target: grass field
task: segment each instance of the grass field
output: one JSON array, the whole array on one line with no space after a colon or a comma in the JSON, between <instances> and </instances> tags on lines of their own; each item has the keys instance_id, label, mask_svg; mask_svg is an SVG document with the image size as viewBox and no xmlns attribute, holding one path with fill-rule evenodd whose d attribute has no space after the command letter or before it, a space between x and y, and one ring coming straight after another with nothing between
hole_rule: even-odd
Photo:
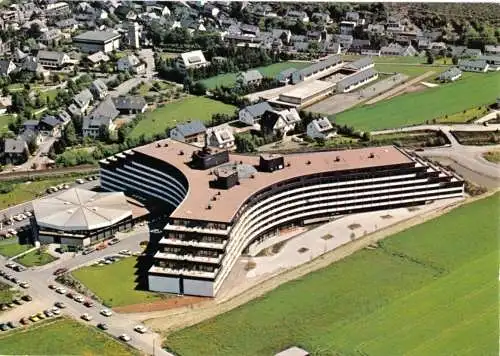
<instances>
[{"instance_id":1,"label":"grass field","mask_svg":"<svg viewBox=\"0 0 500 356\"><path fill-rule=\"evenodd\" d=\"M68 319L60 318L62 319L53 320L31 327L25 330L20 330L0 336L1 353L5 355L11 354L52 355L105 355L109 356L120 355L140 355L138 352L101 332L97 328L90 326Z\"/></svg>"},{"instance_id":2,"label":"grass field","mask_svg":"<svg viewBox=\"0 0 500 356\"><path fill-rule=\"evenodd\" d=\"M447 115L441 117L436 120L437 123L466 123L470 121L473 121L480 118L488 113L488 109L485 105L480 107L475 107L455 113Z\"/></svg>"},{"instance_id":3,"label":"grass field","mask_svg":"<svg viewBox=\"0 0 500 356\"><path fill-rule=\"evenodd\" d=\"M469 109L474 106L481 106L493 102L498 94L497 90L500 73L478 74L466 73L461 80L454 83L442 85L436 88L430 88L423 91L405 94L391 99L382 101L370 106L357 107L334 116L337 123L352 126L360 130L379 130L423 123L427 120L441 117L447 114L452 114Z\"/></svg>"},{"instance_id":4,"label":"grass field","mask_svg":"<svg viewBox=\"0 0 500 356\"><path fill-rule=\"evenodd\" d=\"M291 68L301 69L307 67L312 63L304 62L294 62L286 61L288 62L275 63L268 66L253 68L257 70L264 76L267 77L274 77L283 70ZM218 86L223 86L230 87L234 86L236 81L236 77L238 73L226 73L200 81L205 84L208 89L212 89Z\"/></svg>"},{"instance_id":5,"label":"grass field","mask_svg":"<svg viewBox=\"0 0 500 356\"><path fill-rule=\"evenodd\" d=\"M135 257L129 257L110 265L102 266L94 266L84 267L72 272L72 275L103 300L106 305L113 307L150 302L161 299L161 295L150 292L135 289L137 285L136 280L136 270L135 266L137 262Z\"/></svg>"},{"instance_id":6,"label":"grass field","mask_svg":"<svg viewBox=\"0 0 500 356\"><path fill-rule=\"evenodd\" d=\"M483 157L487 160L494 163L500 163L500 151L490 151L483 154Z\"/></svg>"},{"instance_id":7,"label":"grass field","mask_svg":"<svg viewBox=\"0 0 500 356\"><path fill-rule=\"evenodd\" d=\"M15 294L16 293L12 291L10 285L0 282L0 304L3 303L10 303L12 300ZM2 313L0 310L0 314Z\"/></svg>"},{"instance_id":8,"label":"grass field","mask_svg":"<svg viewBox=\"0 0 500 356\"><path fill-rule=\"evenodd\" d=\"M414 65L404 65L396 63L394 64L382 63L384 64L375 64L375 70L386 73L400 73L408 75L410 77L416 77L433 70L435 74L425 79L428 81L432 81L440 73L444 71L447 67L434 66L430 65L422 65L418 64Z\"/></svg>"},{"instance_id":9,"label":"grass field","mask_svg":"<svg viewBox=\"0 0 500 356\"><path fill-rule=\"evenodd\" d=\"M87 176L88 174L83 175L77 175L69 177L60 177L28 182L23 182L15 183L12 191L4 194L0 194L0 210L23 202L31 200L46 192L46 188L63 183L72 183L76 178Z\"/></svg>"},{"instance_id":10,"label":"grass field","mask_svg":"<svg viewBox=\"0 0 500 356\"><path fill-rule=\"evenodd\" d=\"M13 121L13 116L8 114L4 115L1 115L0 118L0 134L4 133L8 131L9 131L8 126L11 121L12 119Z\"/></svg>"},{"instance_id":11,"label":"grass field","mask_svg":"<svg viewBox=\"0 0 500 356\"><path fill-rule=\"evenodd\" d=\"M137 137L142 134L149 135L164 132L167 127L172 127L179 123L197 119L205 122L210 120L213 113L219 113L234 114L236 107L203 97L191 97L186 99L167 104L151 112L146 113L146 118L139 122L134 128L131 133L131 137Z\"/></svg>"},{"instance_id":12,"label":"grass field","mask_svg":"<svg viewBox=\"0 0 500 356\"><path fill-rule=\"evenodd\" d=\"M378 63L411 64L426 64L426 57L406 56L373 56L372 58L374 63ZM354 61L361 58L366 57L359 55L342 55L343 61Z\"/></svg>"},{"instance_id":13,"label":"grass field","mask_svg":"<svg viewBox=\"0 0 500 356\"><path fill-rule=\"evenodd\" d=\"M2 241L0 244L0 255L7 257L12 257L17 255L34 247L35 246L29 245L31 244L20 245L18 242L17 238L13 238L10 240Z\"/></svg>"},{"instance_id":14,"label":"grass field","mask_svg":"<svg viewBox=\"0 0 500 356\"><path fill-rule=\"evenodd\" d=\"M301 346L314 355L416 355L498 355L498 241L497 237L500 193L480 201L458 208L447 214L397 234L385 240L374 250L362 250L328 267L281 286L261 298L201 324L168 335L164 344L179 355L270 355L293 345Z\"/></svg>"},{"instance_id":15,"label":"grass field","mask_svg":"<svg viewBox=\"0 0 500 356\"><path fill-rule=\"evenodd\" d=\"M19 263L27 267L40 266L44 265L51 262L55 261L57 258L45 252L39 250L35 250L15 260L15 262Z\"/></svg>"}]
</instances>

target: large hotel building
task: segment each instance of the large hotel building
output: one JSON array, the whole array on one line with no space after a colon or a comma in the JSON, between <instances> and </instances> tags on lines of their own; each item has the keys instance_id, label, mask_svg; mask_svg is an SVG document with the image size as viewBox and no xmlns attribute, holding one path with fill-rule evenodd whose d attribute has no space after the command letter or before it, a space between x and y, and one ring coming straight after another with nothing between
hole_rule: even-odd
<instances>
[{"instance_id":1,"label":"large hotel building","mask_svg":"<svg viewBox=\"0 0 500 356\"><path fill-rule=\"evenodd\" d=\"M266 155L257 156L234 154L227 151L204 149L170 139L166 139L120 153L100 161L102 188L111 191L120 191L162 201L170 206L173 210L148 274L149 290L203 296L215 296L238 258L250 244L276 234L278 229L327 221L338 215L381 209L397 208L428 203L438 199L462 197L464 193L464 181L452 172L393 146L282 155Z\"/></svg>"}]
</instances>

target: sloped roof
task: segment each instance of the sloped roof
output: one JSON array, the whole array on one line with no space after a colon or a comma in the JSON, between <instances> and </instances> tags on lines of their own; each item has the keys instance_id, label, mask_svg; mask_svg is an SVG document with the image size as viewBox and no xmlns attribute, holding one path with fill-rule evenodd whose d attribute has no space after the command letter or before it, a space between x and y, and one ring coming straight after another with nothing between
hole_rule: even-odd
<instances>
[{"instance_id":1,"label":"sloped roof","mask_svg":"<svg viewBox=\"0 0 500 356\"><path fill-rule=\"evenodd\" d=\"M59 195L37 200L33 202L34 211L38 226L66 231L81 230L91 230L108 227L132 215L131 207L127 203L125 195L121 192L115 193L99 193L78 188L74 188L63 192Z\"/></svg>"},{"instance_id":2,"label":"sloped roof","mask_svg":"<svg viewBox=\"0 0 500 356\"><path fill-rule=\"evenodd\" d=\"M357 70L361 69L369 65L373 64L373 61L371 57L363 57L363 58L347 64L345 67L346 68Z\"/></svg>"},{"instance_id":3,"label":"sloped roof","mask_svg":"<svg viewBox=\"0 0 500 356\"><path fill-rule=\"evenodd\" d=\"M377 74L377 71L372 68L369 68L369 69L359 72L344 78L337 83L337 86L342 86L346 87L359 82L360 81L370 78Z\"/></svg>"},{"instance_id":4,"label":"sloped roof","mask_svg":"<svg viewBox=\"0 0 500 356\"><path fill-rule=\"evenodd\" d=\"M19 138L15 138L17 139L6 139L4 143L4 152L7 153L21 153L25 151L27 147L26 143L23 139Z\"/></svg>"},{"instance_id":5,"label":"sloped roof","mask_svg":"<svg viewBox=\"0 0 500 356\"><path fill-rule=\"evenodd\" d=\"M252 105L248 106L243 109L244 110L248 111L254 118L262 116L267 110L273 110L273 109L268 102L262 102Z\"/></svg>"},{"instance_id":6,"label":"sloped roof","mask_svg":"<svg viewBox=\"0 0 500 356\"><path fill-rule=\"evenodd\" d=\"M93 97L92 93L87 89L85 89L80 92L74 97L74 102L80 106L81 107L88 105L91 101L92 101Z\"/></svg>"},{"instance_id":7,"label":"sloped roof","mask_svg":"<svg viewBox=\"0 0 500 356\"><path fill-rule=\"evenodd\" d=\"M244 81L248 81L259 80L263 78L262 74L257 70L250 70L246 72L241 72L240 74L242 77Z\"/></svg>"},{"instance_id":8,"label":"sloped roof","mask_svg":"<svg viewBox=\"0 0 500 356\"><path fill-rule=\"evenodd\" d=\"M140 110L145 106L147 105L146 100L141 96L132 96L129 95L125 96L121 96L115 97L112 99L115 106L118 110L123 109L133 109Z\"/></svg>"},{"instance_id":9,"label":"sloped roof","mask_svg":"<svg viewBox=\"0 0 500 356\"><path fill-rule=\"evenodd\" d=\"M201 121L197 120L193 121L192 121L185 123L181 123L176 125L176 128L184 137L189 136L196 134L198 134L206 131L206 127L205 126Z\"/></svg>"}]
</instances>

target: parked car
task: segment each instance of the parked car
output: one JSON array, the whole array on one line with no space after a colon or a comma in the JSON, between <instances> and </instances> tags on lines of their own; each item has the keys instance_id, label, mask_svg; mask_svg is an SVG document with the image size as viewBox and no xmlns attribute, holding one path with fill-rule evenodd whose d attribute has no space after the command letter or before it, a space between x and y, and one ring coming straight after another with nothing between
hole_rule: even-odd
<instances>
[{"instance_id":1,"label":"parked car","mask_svg":"<svg viewBox=\"0 0 500 356\"><path fill-rule=\"evenodd\" d=\"M104 316L109 317L113 314L111 310L107 309L103 309L100 311L100 315L101 314Z\"/></svg>"},{"instance_id":2,"label":"parked car","mask_svg":"<svg viewBox=\"0 0 500 356\"><path fill-rule=\"evenodd\" d=\"M22 305L23 304L21 299L19 298L15 298L11 301L14 303L18 305Z\"/></svg>"},{"instance_id":3,"label":"parked car","mask_svg":"<svg viewBox=\"0 0 500 356\"><path fill-rule=\"evenodd\" d=\"M32 212L28 211L24 213L26 216L30 217L34 214Z\"/></svg>"},{"instance_id":4,"label":"parked car","mask_svg":"<svg viewBox=\"0 0 500 356\"><path fill-rule=\"evenodd\" d=\"M29 295L23 295L21 298L25 301L30 302L28 301L32 301L32 297Z\"/></svg>"},{"instance_id":5,"label":"parked car","mask_svg":"<svg viewBox=\"0 0 500 356\"><path fill-rule=\"evenodd\" d=\"M57 302L54 304L57 308L62 309L66 308L66 307L65 303L61 302Z\"/></svg>"},{"instance_id":6,"label":"parked car","mask_svg":"<svg viewBox=\"0 0 500 356\"><path fill-rule=\"evenodd\" d=\"M86 182L82 179L78 179L77 178L76 183L80 184L84 184L82 183Z\"/></svg>"},{"instance_id":7,"label":"parked car","mask_svg":"<svg viewBox=\"0 0 500 356\"><path fill-rule=\"evenodd\" d=\"M145 326L141 325L138 325L134 327L134 331L139 332L137 333L143 334L147 332L147 330Z\"/></svg>"},{"instance_id":8,"label":"parked car","mask_svg":"<svg viewBox=\"0 0 500 356\"><path fill-rule=\"evenodd\" d=\"M68 271L68 269L66 268L60 268L56 269L53 273L53 275L58 276Z\"/></svg>"},{"instance_id":9,"label":"parked car","mask_svg":"<svg viewBox=\"0 0 500 356\"><path fill-rule=\"evenodd\" d=\"M126 256L130 256L132 254L130 250L122 250L118 252L120 253L119 254Z\"/></svg>"},{"instance_id":10,"label":"parked car","mask_svg":"<svg viewBox=\"0 0 500 356\"><path fill-rule=\"evenodd\" d=\"M13 235L17 235L17 231L16 230L11 228L12 229L9 229L7 230L8 234Z\"/></svg>"},{"instance_id":11,"label":"parked car","mask_svg":"<svg viewBox=\"0 0 500 356\"><path fill-rule=\"evenodd\" d=\"M4 265L8 268L12 268L11 269L15 266L15 264L11 262Z\"/></svg>"},{"instance_id":12,"label":"parked car","mask_svg":"<svg viewBox=\"0 0 500 356\"><path fill-rule=\"evenodd\" d=\"M81 317L83 320L90 321L92 320L92 316L87 313L85 313L81 315Z\"/></svg>"},{"instance_id":13,"label":"parked car","mask_svg":"<svg viewBox=\"0 0 500 356\"><path fill-rule=\"evenodd\" d=\"M6 323L0 323L0 330L3 331L7 331L9 328Z\"/></svg>"},{"instance_id":14,"label":"parked car","mask_svg":"<svg viewBox=\"0 0 500 356\"><path fill-rule=\"evenodd\" d=\"M8 323L7 321L7 326L11 328L12 329L16 328L17 326L13 321L9 321Z\"/></svg>"},{"instance_id":15,"label":"parked car","mask_svg":"<svg viewBox=\"0 0 500 356\"><path fill-rule=\"evenodd\" d=\"M20 265L15 265L13 268L14 271L21 272L26 270L26 268Z\"/></svg>"},{"instance_id":16,"label":"parked car","mask_svg":"<svg viewBox=\"0 0 500 356\"><path fill-rule=\"evenodd\" d=\"M131 340L130 336L129 336L126 334L121 334L119 337L120 340L127 342Z\"/></svg>"},{"instance_id":17,"label":"parked car","mask_svg":"<svg viewBox=\"0 0 500 356\"><path fill-rule=\"evenodd\" d=\"M0 305L0 311L5 311L9 309L8 305L3 303L1 304Z\"/></svg>"},{"instance_id":18,"label":"parked car","mask_svg":"<svg viewBox=\"0 0 500 356\"><path fill-rule=\"evenodd\" d=\"M94 303L92 301L88 300L87 300L83 303L85 305L83 306L89 307L87 308L93 307Z\"/></svg>"},{"instance_id":19,"label":"parked car","mask_svg":"<svg viewBox=\"0 0 500 356\"><path fill-rule=\"evenodd\" d=\"M30 315L29 320L31 320L32 322L36 322L40 320L36 314L35 314L31 316Z\"/></svg>"},{"instance_id":20,"label":"parked car","mask_svg":"<svg viewBox=\"0 0 500 356\"><path fill-rule=\"evenodd\" d=\"M73 299L74 296L72 292L68 292L66 295L66 297L71 298L69 299Z\"/></svg>"},{"instance_id":21,"label":"parked car","mask_svg":"<svg viewBox=\"0 0 500 356\"><path fill-rule=\"evenodd\" d=\"M56 286L53 284L49 284L48 287L49 289L54 290L56 289Z\"/></svg>"},{"instance_id":22,"label":"parked car","mask_svg":"<svg viewBox=\"0 0 500 356\"><path fill-rule=\"evenodd\" d=\"M60 309L56 307L53 307L49 310L55 315L60 315L61 313Z\"/></svg>"},{"instance_id":23,"label":"parked car","mask_svg":"<svg viewBox=\"0 0 500 356\"><path fill-rule=\"evenodd\" d=\"M99 329L104 330L108 330L108 325L104 323L98 323L97 326Z\"/></svg>"},{"instance_id":24,"label":"parked car","mask_svg":"<svg viewBox=\"0 0 500 356\"><path fill-rule=\"evenodd\" d=\"M46 317L52 317L55 315L50 311L52 310L45 310L44 313Z\"/></svg>"},{"instance_id":25,"label":"parked car","mask_svg":"<svg viewBox=\"0 0 500 356\"><path fill-rule=\"evenodd\" d=\"M29 283L25 282L21 282L20 284L19 282L19 286L23 288L25 288L25 289L30 287Z\"/></svg>"},{"instance_id":26,"label":"parked car","mask_svg":"<svg viewBox=\"0 0 500 356\"><path fill-rule=\"evenodd\" d=\"M85 300L83 296L79 295L75 295L73 298L76 302L81 303Z\"/></svg>"},{"instance_id":27,"label":"parked car","mask_svg":"<svg viewBox=\"0 0 500 356\"><path fill-rule=\"evenodd\" d=\"M111 239L108 243L109 245L113 245L119 243L120 241L120 239L116 238Z\"/></svg>"},{"instance_id":28,"label":"parked car","mask_svg":"<svg viewBox=\"0 0 500 356\"><path fill-rule=\"evenodd\" d=\"M87 255L95 251L95 249L93 248L87 248L83 250L82 253L83 255Z\"/></svg>"},{"instance_id":29,"label":"parked car","mask_svg":"<svg viewBox=\"0 0 500 356\"><path fill-rule=\"evenodd\" d=\"M45 313L40 312L36 314L37 317L42 320L46 318L44 314Z\"/></svg>"},{"instance_id":30,"label":"parked car","mask_svg":"<svg viewBox=\"0 0 500 356\"><path fill-rule=\"evenodd\" d=\"M24 317L22 318L21 318L19 322L21 323L19 324L25 325L29 324L29 319L25 317Z\"/></svg>"},{"instance_id":31,"label":"parked car","mask_svg":"<svg viewBox=\"0 0 500 356\"><path fill-rule=\"evenodd\" d=\"M57 289L56 287L56 292L60 294L66 294L67 292L67 290L66 289L62 287L58 287Z\"/></svg>"}]
</instances>

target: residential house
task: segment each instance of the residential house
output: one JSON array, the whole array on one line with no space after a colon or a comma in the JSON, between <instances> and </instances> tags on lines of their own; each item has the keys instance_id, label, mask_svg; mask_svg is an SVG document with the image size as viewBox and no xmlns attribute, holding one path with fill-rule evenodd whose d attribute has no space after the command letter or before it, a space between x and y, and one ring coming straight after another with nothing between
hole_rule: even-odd
<instances>
[{"instance_id":1,"label":"residential house","mask_svg":"<svg viewBox=\"0 0 500 356\"><path fill-rule=\"evenodd\" d=\"M255 85L253 86L260 85L260 84L263 78L262 74L257 70L250 70L246 72L241 72L237 75L236 82L240 85L246 86L251 85Z\"/></svg>"},{"instance_id":2,"label":"residential house","mask_svg":"<svg viewBox=\"0 0 500 356\"><path fill-rule=\"evenodd\" d=\"M45 15L47 18L51 18L66 15L70 13L69 3L65 2L54 2L56 3L51 3L47 4L45 9L44 11Z\"/></svg>"},{"instance_id":3,"label":"residential house","mask_svg":"<svg viewBox=\"0 0 500 356\"><path fill-rule=\"evenodd\" d=\"M205 134L207 130L205 126L202 122L198 120L194 120L183 123L178 124L170 130L170 138L179 141L193 144L202 146L205 145Z\"/></svg>"},{"instance_id":4,"label":"residential house","mask_svg":"<svg viewBox=\"0 0 500 356\"><path fill-rule=\"evenodd\" d=\"M459 57L459 59L467 47L465 46L455 46L451 45L447 47L450 52L452 57Z\"/></svg>"},{"instance_id":5,"label":"residential house","mask_svg":"<svg viewBox=\"0 0 500 356\"><path fill-rule=\"evenodd\" d=\"M271 31L273 39L280 39L283 43L284 44L288 44L291 42L292 34L290 30L280 29L272 29L272 31Z\"/></svg>"},{"instance_id":6,"label":"residential house","mask_svg":"<svg viewBox=\"0 0 500 356\"><path fill-rule=\"evenodd\" d=\"M484 55L477 58L477 59L486 61L487 64L491 66L490 67L494 66L496 67L500 66L500 55Z\"/></svg>"},{"instance_id":7,"label":"residential house","mask_svg":"<svg viewBox=\"0 0 500 356\"><path fill-rule=\"evenodd\" d=\"M54 116L50 115L44 115L40 121L39 120L38 128L41 132L47 135L54 137L60 137L61 135L61 131L62 125L60 121Z\"/></svg>"},{"instance_id":8,"label":"residential house","mask_svg":"<svg viewBox=\"0 0 500 356\"><path fill-rule=\"evenodd\" d=\"M407 46L402 46L396 43L392 43L387 46L382 47L380 51L382 56L413 56L417 54L417 52L413 46L411 44Z\"/></svg>"},{"instance_id":9,"label":"residential house","mask_svg":"<svg viewBox=\"0 0 500 356\"><path fill-rule=\"evenodd\" d=\"M443 72L438 76L438 80L442 82L450 82L454 81L458 79L462 76L462 72L459 68L455 67L451 67Z\"/></svg>"},{"instance_id":10,"label":"residential house","mask_svg":"<svg viewBox=\"0 0 500 356\"><path fill-rule=\"evenodd\" d=\"M43 33L39 36L38 41L48 46L55 46L63 37L62 31L60 29L54 28L56 29L51 29Z\"/></svg>"},{"instance_id":11,"label":"residential house","mask_svg":"<svg viewBox=\"0 0 500 356\"><path fill-rule=\"evenodd\" d=\"M310 43L307 41L303 41L305 42L294 42L293 46L293 50L297 52L306 52L310 49L309 48Z\"/></svg>"},{"instance_id":12,"label":"residential house","mask_svg":"<svg viewBox=\"0 0 500 356\"><path fill-rule=\"evenodd\" d=\"M353 21L341 21L339 25L340 33L340 34L345 35L352 35L354 31L354 29L357 25L357 22Z\"/></svg>"},{"instance_id":13,"label":"residential house","mask_svg":"<svg viewBox=\"0 0 500 356\"><path fill-rule=\"evenodd\" d=\"M70 57L66 54L62 52L48 51L44 50L40 50L37 55L37 62L45 68L52 69L61 69L66 65L71 62Z\"/></svg>"},{"instance_id":14,"label":"residential house","mask_svg":"<svg viewBox=\"0 0 500 356\"><path fill-rule=\"evenodd\" d=\"M3 76L8 76L17 68L15 64L10 60L2 59L4 60L0 60L0 75Z\"/></svg>"},{"instance_id":15,"label":"residential house","mask_svg":"<svg viewBox=\"0 0 500 356\"><path fill-rule=\"evenodd\" d=\"M208 145L214 147L222 149L231 149L235 147L235 139L230 127L226 125L221 127L217 127L207 130L208 141Z\"/></svg>"},{"instance_id":16,"label":"residential house","mask_svg":"<svg viewBox=\"0 0 500 356\"><path fill-rule=\"evenodd\" d=\"M304 23L308 23L309 22L309 18L306 12L304 11L299 11L291 10L293 11L288 11L286 15L285 16L286 19L294 21L299 21Z\"/></svg>"},{"instance_id":17,"label":"residential house","mask_svg":"<svg viewBox=\"0 0 500 356\"><path fill-rule=\"evenodd\" d=\"M57 28L63 32L67 32L70 33L78 29L79 25L78 20L77 22L75 18L70 18L68 19L64 19L56 22L55 25Z\"/></svg>"},{"instance_id":18,"label":"residential house","mask_svg":"<svg viewBox=\"0 0 500 356\"><path fill-rule=\"evenodd\" d=\"M352 43L348 50L350 52L357 53L361 53L362 50L371 48L371 44L370 40L357 39L353 39Z\"/></svg>"},{"instance_id":19,"label":"residential house","mask_svg":"<svg viewBox=\"0 0 500 356\"><path fill-rule=\"evenodd\" d=\"M360 15L358 12L352 11L347 11L345 15L345 20L348 21L352 21L358 23L362 25L364 23L361 23L362 19L361 20Z\"/></svg>"},{"instance_id":20,"label":"residential house","mask_svg":"<svg viewBox=\"0 0 500 356\"><path fill-rule=\"evenodd\" d=\"M117 62L117 67L118 71L129 71L136 74L140 74L145 72L146 68L144 63L140 61L138 57L132 54L120 58Z\"/></svg>"},{"instance_id":21,"label":"residential house","mask_svg":"<svg viewBox=\"0 0 500 356\"><path fill-rule=\"evenodd\" d=\"M308 41L321 42L322 40L322 32L320 31L307 31L306 36Z\"/></svg>"},{"instance_id":22,"label":"residential house","mask_svg":"<svg viewBox=\"0 0 500 356\"><path fill-rule=\"evenodd\" d=\"M262 102L252 105L248 106L240 110L238 115L239 121L252 126L258 123L261 119L263 115L266 111L271 111L273 109L268 102Z\"/></svg>"},{"instance_id":23,"label":"residential house","mask_svg":"<svg viewBox=\"0 0 500 356\"><path fill-rule=\"evenodd\" d=\"M484 60L460 60L458 64L460 70L467 72L487 72L489 67L489 64Z\"/></svg>"},{"instance_id":24,"label":"residential house","mask_svg":"<svg viewBox=\"0 0 500 356\"><path fill-rule=\"evenodd\" d=\"M57 114L56 118L60 121L63 127L64 127L71 122L71 117L66 110L60 110Z\"/></svg>"},{"instance_id":25,"label":"residential house","mask_svg":"<svg viewBox=\"0 0 500 356\"><path fill-rule=\"evenodd\" d=\"M382 34L385 32L385 28L384 25L378 24L368 24L366 31L366 32L374 34Z\"/></svg>"},{"instance_id":26,"label":"residential house","mask_svg":"<svg viewBox=\"0 0 500 356\"><path fill-rule=\"evenodd\" d=\"M95 67L99 65L101 64L99 63L106 63L110 61L110 57L101 51L100 51L87 56L87 60L91 67Z\"/></svg>"},{"instance_id":27,"label":"residential house","mask_svg":"<svg viewBox=\"0 0 500 356\"><path fill-rule=\"evenodd\" d=\"M289 132L295 129L296 125L301 121L301 119L296 109L292 108L279 111L272 110L268 110L264 113L260 122L261 130L266 133L273 133L274 135L278 135L285 136Z\"/></svg>"},{"instance_id":28,"label":"residential house","mask_svg":"<svg viewBox=\"0 0 500 356\"><path fill-rule=\"evenodd\" d=\"M199 68L207 66L211 63L205 60L202 50L198 50L194 51L188 52L183 53L178 56L176 61L176 65L180 72L184 72L190 69Z\"/></svg>"},{"instance_id":29,"label":"residential house","mask_svg":"<svg viewBox=\"0 0 500 356\"><path fill-rule=\"evenodd\" d=\"M251 25L245 24L241 24L240 27L241 34L246 35L257 37L260 33L260 30L258 26Z\"/></svg>"},{"instance_id":30,"label":"residential house","mask_svg":"<svg viewBox=\"0 0 500 356\"><path fill-rule=\"evenodd\" d=\"M144 113L147 108L147 104L145 99L141 96L135 96L128 95L124 96L120 96L112 98L114 104L116 109L122 114L128 115L133 114Z\"/></svg>"},{"instance_id":31,"label":"residential house","mask_svg":"<svg viewBox=\"0 0 500 356\"><path fill-rule=\"evenodd\" d=\"M365 70L357 72L353 74L343 78L336 84L336 91L340 93L346 93L356 89L359 87L377 79L378 77L378 73L374 68L370 68Z\"/></svg>"},{"instance_id":32,"label":"residential house","mask_svg":"<svg viewBox=\"0 0 500 356\"><path fill-rule=\"evenodd\" d=\"M101 127L105 127L108 131L113 131L115 127L113 120L119 115L119 111L115 107L110 97L102 101L90 115L86 116L83 120L83 125L82 129L84 137L91 137L95 138L99 136L99 134Z\"/></svg>"},{"instance_id":33,"label":"residential house","mask_svg":"<svg viewBox=\"0 0 500 356\"><path fill-rule=\"evenodd\" d=\"M101 79L97 79L92 82L92 83L89 89L90 91L93 95L96 100L101 100L105 98L108 94L108 88L106 84Z\"/></svg>"},{"instance_id":34,"label":"residential house","mask_svg":"<svg viewBox=\"0 0 500 356\"><path fill-rule=\"evenodd\" d=\"M362 49L360 53L361 55L366 56L380 56L381 54L381 53L380 49Z\"/></svg>"},{"instance_id":35,"label":"residential house","mask_svg":"<svg viewBox=\"0 0 500 356\"><path fill-rule=\"evenodd\" d=\"M417 47L418 50L427 50L431 48L431 43L432 43L429 39L425 38L418 40Z\"/></svg>"},{"instance_id":36,"label":"residential house","mask_svg":"<svg viewBox=\"0 0 500 356\"><path fill-rule=\"evenodd\" d=\"M73 99L73 101L77 106L79 108L80 114L85 114L90 105L93 100L93 95L89 89L84 89L76 95Z\"/></svg>"},{"instance_id":37,"label":"residential house","mask_svg":"<svg viewBox=\"0 0 500 356\"><path fill-rule=\"evenodd\" d=\"M353 42L353 36L351 35L337 34L333 36L335 41L336 42L340 44L342 49L349 49Z\"/></svg>"},{"instance_id":38,"label":"residential house","mask_svg":"<svg viewBox=\"0 0 500 356\"><path fill-rule=\"evenodd\" d=\"M105 31L87 31L77 36L73 37L73 42L82 52L87 53L93 53L101 51L105 53L108 53L113 51L119 49L120 43L120 39L121 35L117 33L113 32Z\"/></svg>"},{"instance_id":39,"label":"residential house","mask_svg":"<svg viewBox=\"0 0 500 356\"><path fill-rule=\"evenodd\" d=\"M324 117L312 120L308 125L306 130L307 136L313 139L319 138L324 139L328 139L337 135L336 130L328 118Z\"/></svg>"},{"instance_id":40,"label":"residential house","mask_svg":"<svg viewBox=\"0 0 500 356\"><path fill-rule=\"evenodd\" d=\"M500 45L486 45L485 47L484 54L487 55L500 55Z\"/></svg>"},{"instance_id":41,"label":"residential house","mask_svg":"<svg viewBox=\"0 0 500 356\"><path fill-rule=\"evenodd\" d=\"M321 22L327 24L329 24L333 22L329 14L328 13L320 12L316 12L311 15L312 19L316 21L314 22Z\"/></svg>"},{"instance_id":42,"label":"residential house","mask_svg":"<svg viewBox=\"0 0 500 356\"><path fill-rule=\"evenodd\" d=\"M338 43L337 42L325 41L322 48L323 52L327 53L328 54L335 54L337 55L341 53L341 45Z\"/></svg>"},{"instance_id":43,"label":"residential house","mask_svg":"<svg viewBox=\"0 0 500 356\"><path fill-rule=\"evenodd\" d=\"M166 6L153 5L150 5L146 6L146 11L149 13L153 13L160 17L169 16L171 15L171 13L170 9Z\"/></svg>"},{"instance_id":44,"label":"residential house","mask_svg":"<svg viewBox=\"0 0 500 356\"><path fill-rule=\"evenodd\" d=\"M38 128L39 121L37 120L27 120L22 123L22 125L21 132L28 131L39 131Z\"/></svg>"},{"instance_id":45,"label":"residential house","mask_svg":"<svg viewBox=\"0 0 500 356\"><path fill-rule=\"evenodd\" d=\"M27 143L33 142L38 146L43 143L44 139L43 135L42 135L38 129L29 129L22 131L17 137L21 139Z\"/></svg>"},{"instance_id":46,"label":"residential house","mask_svg":"<svg viewBox=\"0 0 500 356\"><path fill-rule=\"evenodd\" d=\"M483 55L480 49L475 49L467 48L461 53L460 58L477 58Z\"/></svg>"},{"instance_id":47,"label":"residential house","mask_svg":"<svg viewBox=\"0 0 500 356\"><path fill-rule=\"evenodd\" d=\"M386 26L386 31L392 33L398 32L402 32L405 30L405 26L403 25L401 19L396 16L392 16L387 19Z\"/></svg>"},{"instance_id":48,"label":"residential house","mask_svg":"<svg viewBox=\"0 0 500 356\"><path fill-rule=\"evenodd\" d=\"M28 147L26 142L21 138L12 139L8 138L9 139L5 139L4 146L3 160L5 164L12 164L16 165L24 163L29 157L29 152Z\"/></svg>"}]
</instances>

